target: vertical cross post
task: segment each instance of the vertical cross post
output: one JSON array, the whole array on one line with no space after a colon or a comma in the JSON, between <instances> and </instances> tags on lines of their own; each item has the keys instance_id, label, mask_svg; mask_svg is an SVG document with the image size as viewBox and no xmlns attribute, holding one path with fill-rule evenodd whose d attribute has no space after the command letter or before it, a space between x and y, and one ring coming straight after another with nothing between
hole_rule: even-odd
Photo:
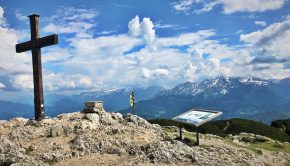
<instances>
[{"instance_id":1,"label":"vertical cross post","mask_svg":"<svg viewBox=\"0 0 290 166\"><path fill-rule=\"evenodd\" d=\"M41 52L40 48L33 48L32 50L33 70L34 90L34 101L35 115L35 119L40 120L45 117L44 112L44 106L43 89L42 72L41 53ZM39 37L39 16L37 15L32 15L30 16L29 17L30 21L31 37L31 41L36 41Z\"/></svg>"},{"instance_id":2,"label":"vertical cross post","mask_svg":"<svg viewBox=\"0 0 290 166\"><path fill-rule=\"evenodd\" d=\"M30 21L31 39L30 41L22 43L16 45L16 52L18 53L31 50L32 52L33 70L34 92L34 101L35 119L37 120L41 120L45 117L44 112L44 105L43 88L42 73L41 52L41 47L44 47L56 44L58 43L58 36L56 35L52 35L41 38L40 39L39 30L39 15L34 14L29 16Z\"/></svg>"}]
</instances>

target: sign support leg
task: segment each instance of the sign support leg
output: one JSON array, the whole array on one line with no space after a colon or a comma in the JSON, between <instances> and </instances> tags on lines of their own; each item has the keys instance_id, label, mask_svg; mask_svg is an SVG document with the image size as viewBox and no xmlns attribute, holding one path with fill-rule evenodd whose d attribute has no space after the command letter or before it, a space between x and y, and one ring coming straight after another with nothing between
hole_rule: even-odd
<instances>
[{"instance_id":1,"label":"sign support leg","mask_svg":"<svg viewBox=\"0 0 290 166\"><path fill-rule=\"evenodd\" d=\"M199 146L199 131L197 126L196 129L196 141L195 145L198 146Z\"/></svg>"},{"instance_id":2,"label":"sign support leg","mask_svg":"<svg viewBox=\"0 0 290 166\"><path fill-rule=\"evenodd\" d=\"M182 134L182 128L180 124L179 127L179 139L182 140L183 139Z\"/></svg>"}]
</instances>

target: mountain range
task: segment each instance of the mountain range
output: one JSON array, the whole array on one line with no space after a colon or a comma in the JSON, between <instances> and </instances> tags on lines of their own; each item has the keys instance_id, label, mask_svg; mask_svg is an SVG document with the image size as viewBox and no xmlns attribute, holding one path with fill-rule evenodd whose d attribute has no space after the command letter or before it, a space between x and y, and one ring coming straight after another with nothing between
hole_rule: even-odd
<instances>
[{"instance_id":1,"label":"mountain range","mask_svg":"<svg viewBox=\"0 0 290 166\"><path fill-rule=\"evenodd\" d=\"M201 108L222 111L223 115L219 118L224 119L236 117L250 119L269 123L274 120L289 117L290 115L290 79L288 78L280 80L269 79L271 80L249 77L230 77L220 76L213 79L207 79L199 83L189 82L182 83L171 89L163 91L158 94L152 99L136 103L137 115L150 119L155 118L171 118L180 114L192 108ZM130 110L123 110L120 112L127 112Z\"/></svg>"},{"instance_id":2,"label":"mountain range","mask_svg":"<svg viewBox=\"0 0 290 166\"><path fill-rule=\"evenodd\" d=\"M103 101L105 110L111 112L117 111L122 109L126 109L129 105L129 96L133 90L135 94L135 102L143 100L148 100L152 98L157 94L165 90L163 87L155 86L151 86L143 88L122 89L110 90L104 90L88 92L84 92L76 95L65 95L53 93L45 96L45 114L50 117L54 117L60 114L65 113L74 112L78 112L84 108L84 102L89 101L93 101L98 100ZM30 118L34 117L34 110L33 105L29 104L24 104L7 101L0 101L0 119L7 120L16 117L21 117Z\"/></svg>"},{"instance_id":3,"label":"mountain range","mask_svg":"<svg viewBox=\"0 0 290 166\"><path fill-rule=\"evenodd\" d=\"M281 80L255 78L253 77L231 77L219 76L212 79L206 79L199 83L189 82L182 83L170 89L165 90L164 87L154 86L143 88L108 90L104 90L89 92L85 92L75 95L70 96L57 94L50 94L45 97L46 115L53 117L59 114L64 113L79 111L83 109L84 101L100 100L104 102L104 108L110 112L119 112L123 113L132 112L132 110L129 106L129 96L132 90L135 92L135 98L137 115L148 119L161 118L172 118L192 108L201 108L222 111L223 115L218 119L239 118L245 118L263 122L268 124L274 120L290 117L290 78L286 78ZM33 106L24 104L0 101L0 119L9 119L16 116L33 117Z\"/></svg>"}]
</instances>

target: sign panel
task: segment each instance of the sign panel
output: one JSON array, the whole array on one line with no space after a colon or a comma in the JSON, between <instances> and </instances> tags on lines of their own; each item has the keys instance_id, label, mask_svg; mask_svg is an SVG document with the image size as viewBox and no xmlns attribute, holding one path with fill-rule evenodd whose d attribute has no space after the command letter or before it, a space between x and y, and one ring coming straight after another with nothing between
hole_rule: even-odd
<instances>
[{"instance_id":1,"label":"sign panel","mask_svg":"<svg viewBox=\"0 0 290 166\"><path fill-rule=\"evenodd\" d=\"M186 123L191 124L197 127L217 117L223 113L221 112L209 110L199 109L191 109L191 110L184 113L173 118L173 120Z\"/></svg>"}]
</instances>

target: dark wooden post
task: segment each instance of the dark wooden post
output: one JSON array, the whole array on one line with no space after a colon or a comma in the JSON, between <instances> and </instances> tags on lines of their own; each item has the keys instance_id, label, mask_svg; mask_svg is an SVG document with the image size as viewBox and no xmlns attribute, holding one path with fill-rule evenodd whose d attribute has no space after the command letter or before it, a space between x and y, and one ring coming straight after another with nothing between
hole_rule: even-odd
<instances>
[{"instance_id":1,"label":"dark wooden post","mask_svg":"<svg viewBox=\"0 0 290 166\"><path fill-rule=\"evenodd\" d=\"M41 38L40 39L39 30L39 15L34 14L29 16L30 21L31 39L30 41L22 43L16 45L16 52L18 53L30 50L32 51L33 70L34 90L34 99L35 119L37 120L41 120L45 117L44 112L44 107L43 88L42 73L41 52L41 47L44 47L58 43L58 37L57 35L53 35Z\"/></svg>"},{"instance_id":2,"label":"dark wooden post","mask_svg":"<svg viewBox=\"0 0 290 166\"><path fill-rule=\"evenodd\" d=\"M41 51L40 48L33 48L32 50L33 70L34 90L34 99L35 115L35 119L40 120L45 117L44 112L44 105L43 90L42 71L41 55ZM39 16L37 15L31 15L30 17L29 15L30 21L31 37L31 41L36 41L39 36Z\"/></svg>"},{"instance_id":3,"label":"dark wooden post","mask_svg":"<svg viewBox=\"0 0 290 166\"><path fill-rule=\"evenodd\" d=\"M179 139L182 140L183 139L182 132L182 128L180 124L179 127Z\"/></svg>"},{"instance_id":4,"label":"dark wooden post","mask_svg":"<svg viewBox=\"0 0 290 166\"><path fill-rule=\"evenodd\" d=\"M195 145L198 146L199 146L199 131L197 126L196 129L196 141Z\"/></svg>"}]
</instances>

